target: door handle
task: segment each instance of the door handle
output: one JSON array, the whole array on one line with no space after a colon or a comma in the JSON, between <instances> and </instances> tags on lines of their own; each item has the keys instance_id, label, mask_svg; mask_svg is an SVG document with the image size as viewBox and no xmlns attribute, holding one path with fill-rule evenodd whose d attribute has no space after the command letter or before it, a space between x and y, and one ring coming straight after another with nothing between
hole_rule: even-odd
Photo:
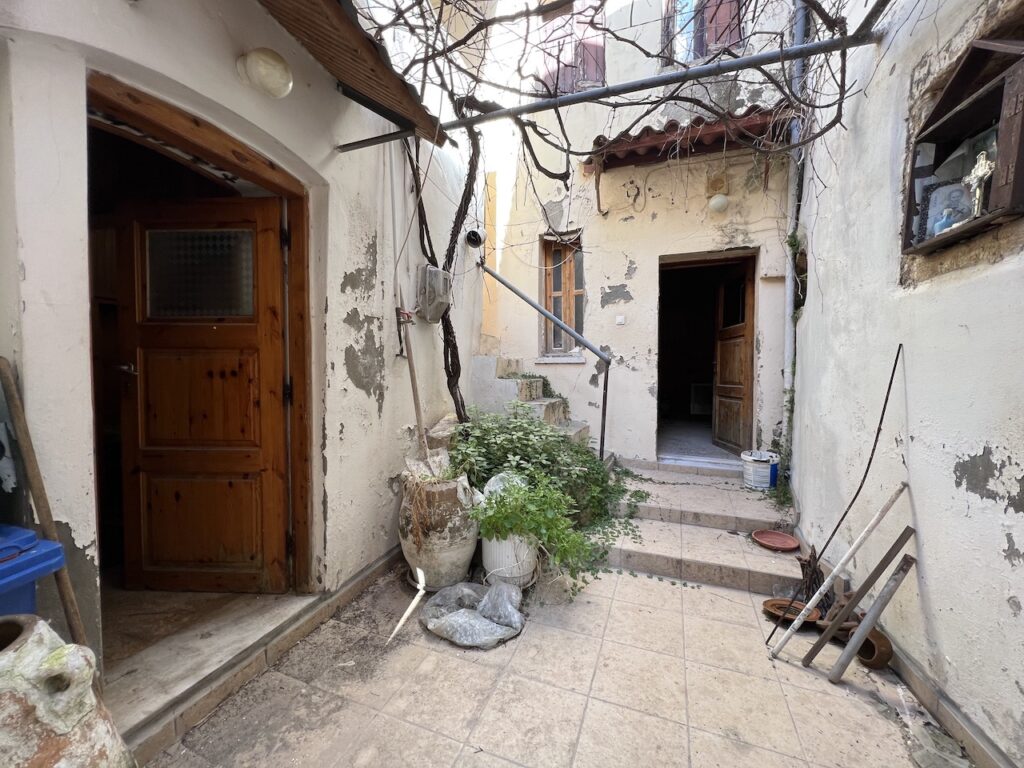
<instances>
[{"instance_id":1,"label":"door handle","mask_svg":"<svg viewBox=\"0 0 1024 768\"><path fill-rule=\"evenodd\" d=\"M129 374L134 376L138 376L139 372L134 363L129 363L116 366L117 370L123 373Z\"/></svg>"}]
</instances>

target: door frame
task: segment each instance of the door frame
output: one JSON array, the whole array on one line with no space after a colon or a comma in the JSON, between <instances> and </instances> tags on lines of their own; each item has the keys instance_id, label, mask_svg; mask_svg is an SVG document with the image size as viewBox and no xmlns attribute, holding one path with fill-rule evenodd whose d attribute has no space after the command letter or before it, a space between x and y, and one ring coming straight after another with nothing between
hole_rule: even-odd
<instances>
[{"instance_id":1,"label":"door frame","mask_svg":"<svg viewBox=\"0 0 1024 768\"><path fill-rule=\"evenodd\" d=\"M741 248L728 251L665 255L659 257L659 307L660 305L660 276L662 271L706 267L726 266L732 264L745 264L747 269L747 280L744 310L752 323L752 331L746 345L745 357L750 368L750 391L745 394L742 409L742 427L746 443L752 447L754 443L754 426L753 413L754 391L756 383L756 370L754 356L755 341L758 328L758 320L756 312L756 268L759 252L758 248ZM658 338L658 354L661 354L661 339ZM657 441L657 413L655 431Z\"/></svg>"},{"instance_id":2,"label":"door frame","mask_svg":"<svg viewBox=\"0 0 1024 768\"><path fill-rule=\"evenodd\" d=\"M285 290L287 298L287 336L285 344L291 393L286 422L291 438L287 448L291 520L285 532L291 590L304 593L316 591L312 570L311 513L310 509L312 432L310 422L311 388L311 329L309 323L309 201L305 185L270 159L206 120L101 72L90 71L87 80L87 105L115 121L89 119L89 124L159 151L158 141L206 161L245 180L258 184L279 197L288 206L286 219L288 258ZM165 154L180 162L182 158L171 152ZM129 130L122 130L111 122L124 124Z\"/></svg>"}]
</instances>

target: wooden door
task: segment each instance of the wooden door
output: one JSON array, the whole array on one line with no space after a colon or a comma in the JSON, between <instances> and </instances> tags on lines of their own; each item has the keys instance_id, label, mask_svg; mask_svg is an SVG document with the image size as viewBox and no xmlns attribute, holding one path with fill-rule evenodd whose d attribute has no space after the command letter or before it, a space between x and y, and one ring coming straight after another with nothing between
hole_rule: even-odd
<instances>
[{"instance_id":1,"label":"wooden door","mask_svg":"<svg viewBox=\"0 0 1024 768\"><path fill-rule=\"evenodd\" d=\"M712 424L713 443L737 454L751 447L752 417L754 312L753 303L753 260L727 267L717 287L716 322Z\"/></svg>"},{"instance_id":2,"label":"wooden door","mask_svg":"<svg viewBox=\"0 0 1024 768\"><path fill-rule=\"evenodd\" d=\"M124 212L119 331L121 351L126 583L129 587L178 590L283 592L287 587L286 527L287 523L283 308L283 270L280 239L280 205L276 199L229 199L136 205Z\"/></svg>"}]
</instances>

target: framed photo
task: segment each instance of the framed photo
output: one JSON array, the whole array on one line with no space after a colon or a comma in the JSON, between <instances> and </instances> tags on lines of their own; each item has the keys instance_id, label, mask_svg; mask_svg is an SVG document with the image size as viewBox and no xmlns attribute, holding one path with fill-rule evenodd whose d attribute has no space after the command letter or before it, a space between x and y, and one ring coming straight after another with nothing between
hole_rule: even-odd
<instances>
[{"instance_id":1,"label":"framed photo","mask_svg":"<svg viewBox=\"0 0 1024 768\"><path fill-rule=\"evenodd\" d=\"M930 239L949 228L950 224L962 222L970 218L972 209L970 191L962 182L962 178L957 178L924 185L921 205L917 223L917 243ZM940 231L935 232L937 223Z\"/></svg>"}]
</instances>

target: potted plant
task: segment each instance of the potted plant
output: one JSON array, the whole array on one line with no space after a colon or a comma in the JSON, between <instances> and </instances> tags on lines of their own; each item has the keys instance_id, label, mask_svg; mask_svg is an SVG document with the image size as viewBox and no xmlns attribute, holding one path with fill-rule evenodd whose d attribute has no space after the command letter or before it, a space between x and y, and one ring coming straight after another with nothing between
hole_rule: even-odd
<instances>
[{"instance_id":1,"label":"potted plant","mask_svg":"<svg viewBox=\"0 0 1024 768\"><path fill-rule=\"evenodd\" d=\"M426 467L424 462L410 462L410 470L403 473L403 499L399 514L399 537L404 556L410 567L410 582L431 592L465 580L476 546L478 535L478 523L470 513L475 497L465 474L457 474L448 466L438 473Z\"/></svg>"},{"instance_id":2,"label":"potted plant","mask_svg":"<svg viewBox=\"0 0 1024 768\"><path fill-rule=\"evenodd\" d=\"M471 515L479 522L486 581L494 579L510 582L522 587L532 583L538 560L538 552L542 552L552 569L567 572L573 579L592 567L595 554L593 545L588 537L573 526L571 499L544 477L529 482L522 480L505 482L501 488L486 495L482 504L472 510Z\"/></svg>"}]
</instances>

